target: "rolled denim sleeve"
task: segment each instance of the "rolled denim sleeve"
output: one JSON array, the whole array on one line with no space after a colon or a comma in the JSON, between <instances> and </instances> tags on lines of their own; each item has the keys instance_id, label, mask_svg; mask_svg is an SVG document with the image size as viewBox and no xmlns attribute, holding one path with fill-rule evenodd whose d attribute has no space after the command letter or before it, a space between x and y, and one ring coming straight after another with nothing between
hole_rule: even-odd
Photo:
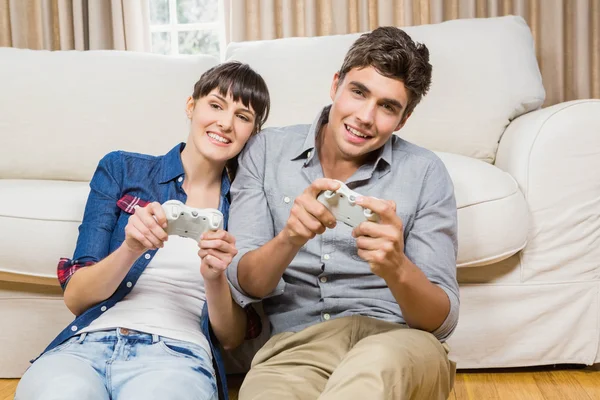
<instances>
[{"instance_id":1,"label":"rolled denim sleeve","mask_svg":"<svg viewBox=\"0 0 600 400\"><path fill-rule=\"evenodd\" d=\"M441 341L445 341L453 332L458 322L459 310L459 290L456 275L457 245L457 211L453 183L444 165L441 160L437 159L429 166L426 176L414 222L410 228L405 243L405 254L413 263L421 269L430 281L444 290L450 301L450 311L445 321L432 333Z\"/></svg>"},{"instance_id":2,"label":"rolled denim sleeve","mask_svg":"<svg viewBox=\"0 0 600 400\"><path fill-rule=\"evenodd\" d=\"M239 166L230 191L232 201L229 216L229 231L235 238L238 252L227 269L227 274L234 300L243 307L261 300L247 294L241 286L238 277L238 269L239 261L249 252L262 246L274 238L274 231L273 220L267 200L264 188L264 180L267 157L268 159L266 136L268 132L264 131L252 138L238 158ZM285 286L283 279L281 279L273 292L266 297L271 297L283 293Z\"/></svg>"},{"instance_id":3,"label":"rolled denim sleeve","mask_svg":"<svg viewBox=\"0 0 600 400\"><path fill-rule=\"evenodd\" d=\"M109 255L110 242L112 234L115 228L120 211L117 205L121 190L122 167L120 161L120 156L118 152L113 152L106 155L99 163L90 183L90 193L87 200L82 222L79 228L79 235L72 260L62 258L58 267L59 280L64 290L73 274L80 268L95 264Z\"/></svg>"}]
</instances>

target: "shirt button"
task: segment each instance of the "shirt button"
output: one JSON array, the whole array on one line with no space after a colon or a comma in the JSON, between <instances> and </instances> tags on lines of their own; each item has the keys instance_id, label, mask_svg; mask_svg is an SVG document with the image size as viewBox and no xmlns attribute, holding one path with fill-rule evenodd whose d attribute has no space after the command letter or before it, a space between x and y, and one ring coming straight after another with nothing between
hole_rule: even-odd
<instances>
[{"instance_id":1,"label":"shirt button","mask_svg":"<svg viewBox=\"0 0 600 400\"><path fill-rule=\"evenodd\" d=\"M329 260L330 259L330 255L328 254L326 254L322 257L326 260Z\"/></svg>"},{"instance_id":2,"label":"shirt button","mask_svg":"<svg viewBox=\"0 0 600 400\"><path fill-rule=\"evenodd\" d=\"M183 181L183 177L179 177L177 180L179 180L177 181L181 183Z\"/></svg>"},{"instance_id":3,"label":"shirt button","mask_svg":"<svg viewBox=\"0 0 600 400\"><path fill-rule=\"evenodd\" d=\"M78 327L76 326L72 326L71 329L73 332L77 331L78 329Z\"/></svg>"},{"instance_id":4,"label":"shirt button","mask_svg":"<svg viewBox=\"0 0 600 400\"><path fill-rule=\"evenodd\" d=\"M284 197L284 201L287 205L288 202L289 204L291 200L290 197L286 197L288 196Z\"/></svg>"},{"instance_id":5,"label":"shirt button","mask_svg":"<svg viewBox=\"0 0 600 400\"><path fill-rule=\"evenodd\" d=\"M307 159L310 158L312 153L311 152L310 150L307 154Z\"/></svg>"},{"instance_id":6,"label":"shirt button","mask_svg":"<svg viewBox=\"0 0 600 400\"><path fill-rule=\"evenodd\" d=\"M323 319L326 320L330 320L330 314L326 313L323 315Z\"/></svg>"},{"instance_id":7,"label":"shirt button","mask_svg":"<svg viewBox=\"0 0 600 400\"><path fill-rule=\"evenodd\" d=\"M151 256L150 254L145 254L145 256L144 256L146 260L148 260L152 257Z\"/></svg>"},{"instance_id":8,"label":"shirt button","mask_svg":"<svg viewBox=\"0 0 600 400\"><path fill-rule=\"evenodd\" d=\"M130 288L133 286L132 282L127 282L126 285L129 289Z\"/></svg>"},{"instance_id":9,"label":"shirt button","mask_svg":"<svg viewBox=\"0 0 600 400\"><path fill-rule=\"evenodd\" d=\"M103 312L107 310L107 307L106 306L102 306L101 309L102 313Z\"/></svg>"},{"instance_id":10,"label":"shirt button","mask_svg":"<svg viewBox=\"0 0 600 400\"><path fill-rule=\"evenodd\" d=\"M320 278L320 282L325 283L326 283L328 279L326 279L328 278L324 276Z\"/></svg>"}]
</instances>

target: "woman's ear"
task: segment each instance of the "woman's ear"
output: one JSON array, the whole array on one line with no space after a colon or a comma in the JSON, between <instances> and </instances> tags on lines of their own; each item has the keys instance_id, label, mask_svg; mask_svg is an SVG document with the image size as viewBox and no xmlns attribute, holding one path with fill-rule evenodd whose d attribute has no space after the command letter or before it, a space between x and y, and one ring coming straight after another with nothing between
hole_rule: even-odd
<instances>
[{"instance_id":1,"label":"woman's ear","mask_svg":"<svg viewBox=\"0 0 600 400\"><path fill-rule=\"evenodd\" d=\"M185 109L188 119L191 119L195 105L195 101L193 97L191 96L189 96L186 102L186 106Z\"/></svg>"}]
</instances>

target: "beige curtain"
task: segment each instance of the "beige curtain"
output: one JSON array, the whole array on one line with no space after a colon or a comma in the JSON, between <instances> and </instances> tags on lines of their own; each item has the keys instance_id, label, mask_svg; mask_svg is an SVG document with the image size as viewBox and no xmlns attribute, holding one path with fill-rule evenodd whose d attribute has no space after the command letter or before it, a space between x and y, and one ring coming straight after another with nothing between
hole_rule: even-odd
<instances>
[{"instance_id":1,"label":"beige curtain","mask_svg":"<svg viewBox=\"0 0 600 400\"><path fill-rule=\"evenodd\" d=\"M58 50L87 50L108 49L142 51L150 51L149 7L148 0L0 0L0 46L35 49Z\"/></svg>"},{"instance_id":2,"label":"beige curtain","mask_svg":"<svg viewBox=\"0 0 600 400\"><path fill-rule=\"evenodd\" d=\"M351 33L367 31L383 25L405 26L436 23L452 19L489 17L513 14L523 16L531 28L536 44L537 56L547 93L545 106L569 100L584 98L600 98L600 0L227 0L225 10L229 13L228 40L233 41L268 39L295 36L312 36Z\"/></svg>"}]
</instances>

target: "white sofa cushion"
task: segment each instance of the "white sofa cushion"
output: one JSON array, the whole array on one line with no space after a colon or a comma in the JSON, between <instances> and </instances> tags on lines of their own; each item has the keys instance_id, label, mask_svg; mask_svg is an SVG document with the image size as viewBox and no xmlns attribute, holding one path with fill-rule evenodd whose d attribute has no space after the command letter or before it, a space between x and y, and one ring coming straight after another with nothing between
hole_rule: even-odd
<instances>
[{"instance_id":1,"label":"white sofa cushion","mask_svg":"<svg viewBox=\"0 0 600 400\"><path fill-rule=\"evenodd\" d=\"M535 55L532 36L522 17L509 17L450 21L439 24L407 27L406 32L417 41L426 44L430 51L433 74L431 89L399 134L407 140L433 150L461 154L493 163L500 136L511 119L541 106L545 95ZM358 38L359 34L303 38L289 38L267 41L232 43L227 50L226 59L247 62L264 76L270 89L272 101L272 109L267 126L277 126L312 122L319 109L330 102L329 89L334 73L340 68L344 56L351 44Z\"/></svg>"},{"instance_id":2,"label":"white sofa cushion","mask_svg":"<svg viewBox=\"0 0 600 400\"><path fill-rule=\"evenodd\" d=\"M515 180L507 173L494 166L472 158L454 154L436 152L446 166L453 181L458 211L458 267L473 267L486 265L501 261L516 253L526 246L529 227L529 211L526 201Z\"/></svg>"},{"instance_id":3,"label":"white sofa cushion","mask_svg":"<svg viewBox=\"0 0 600 400\"><path fill-rule=\"evenodd\" d=\"M72 257L77 240L78 227L81 222L85 205L89 191L89 182L18 180L0 179L0 227L0 272L56 280L56 267L60 257ZM23 281L32 281L23 279L13 279Z\"/></svg>"},{"instance_id":4,"label":"white sofa cushion","mask_svg":"<svg viewBox=\"0 0 600 400\"><path fill-rule=\"evenodd\" d=\"M189 130L184 108L188 96L192 94L193 86L203 72L219 62L216 58L209 56L192 56L170 57L143 53L110 51L62 52L35 51L0 47L0 87L2 91L0 98L0 130L3 142L0 148L0 178L11 178L73 180L88 181L101 157L110 151L118 149L154 154L161 154L177 142L186 140Z\"/></svg>"},{"instance_id":5,"label":"white sofa cushion","mask_svg":"<svg viewBox=\"0 0 600 400\"><path fill-rule=\"evenodd\" d=\"M71 257L73 252L89 189L88 182L17 180L0 179L0 224L3 228L0 232L0 272L54 279L56 275L55 268L60 257ZM458 266L475 266L484 265L507 258L525 246L528 227L528 211L525 201L514 180L506 173L491 165L468 157L446 153L437 153L447 167L454 182L458 208L459 236Z\"/></svg>"}]
</instances>

